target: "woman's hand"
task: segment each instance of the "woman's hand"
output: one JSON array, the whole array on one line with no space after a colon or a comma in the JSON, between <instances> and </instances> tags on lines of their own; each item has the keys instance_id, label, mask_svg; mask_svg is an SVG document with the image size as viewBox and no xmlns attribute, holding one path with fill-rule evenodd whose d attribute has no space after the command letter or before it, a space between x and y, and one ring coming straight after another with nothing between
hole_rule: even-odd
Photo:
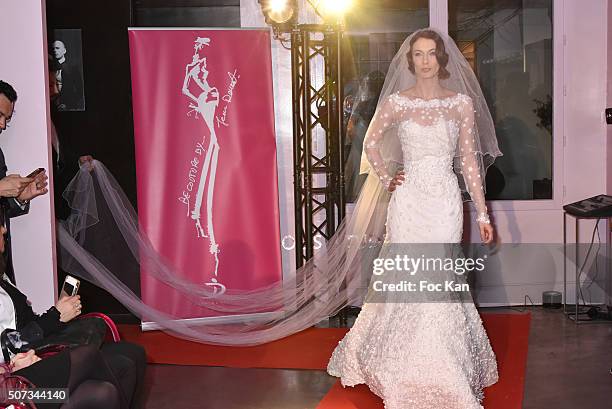
<instances>
[{"instance_id":1,"label":"woman's hand","mask_svg":"<svg viewBox=\"0 0 612 409\"><path fill-rule=\"evenodd\" d=\"M41 360L41 358L36 355L33 349L23 353L19 353L14 356L10 361L13 371L17 371L21 369L25 368Z\"/></svg>"},{"instance_id":2,"label":"woman's hand","mask_svg":"<svg viewBox=\"0 0 612 409\"><path fill-rule=\"evenodd\" d=\"M395 176L390 182L387 189L389 192L393 192L396 188L398 186L402 184L402 183L405 179L403 170L398 170L395 175Z\"/></svg>"},{"instance_id":3,"label":"woman's hand","mask_svg":"<svg viewBox=\"0 0 612 409\"><path fill-rule=\"evenodd\" d=\"M74 296L64 297L59 300L58 301L55 306L60 313L60 321L66 323L73 319L77 316L81 314L81 307L82 307L79 294Z\"/></svg>"},{"instance_id":4,"label":"woman's hand","mask_svg":"<svg viewBox=\"0 0 612 409\"><path fill-rule=\"evenodd\" d=\"M479 222L479 226L481 239L484 244L488 244L492 242L494 234L494 230L493 226L489 223L487 223Z\"/></svg>"}]
</instances>

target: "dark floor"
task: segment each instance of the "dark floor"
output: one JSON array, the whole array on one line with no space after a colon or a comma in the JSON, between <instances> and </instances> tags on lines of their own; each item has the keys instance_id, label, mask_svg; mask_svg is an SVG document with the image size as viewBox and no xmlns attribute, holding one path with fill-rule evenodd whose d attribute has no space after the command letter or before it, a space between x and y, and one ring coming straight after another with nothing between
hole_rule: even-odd
<instances>
[{"instance_id":1,"label":"dark floor","mask_svg":"<svg viewBox=\"0 0 612 409\"><path fill-rule=\"evenodd\" d=\"M612 322L576 324L564 317L560 310L547 310L540 308L535 308L532 315L525 388L524 409L542 409L546 408L565 409L612 409L612 376L609 371L612 366Z\"/></svg>"},{"instance_id":2,"label":"dark floor","mask_svg":"<svg viewBox=\"0 0 612 409\"><path fill-rule=\"evenodd\" d=\"M524 402L524 409L612 409L612 376L609 371L612 366L612 324L582 324L578 326L564 317L560 310L550 310L534 307L532 313ZM263 369L234 369L230 368L162 365L150 365L147 370L145 407L149 409L176 408L191 409L314 409L336 380L322 371ZM482 309L483 312L499 312L499 309ZM327 325L338 326L337 319ZM500 310L506 312L521 313L514 310Z\"/></svg>"},{"instance_id":3,"label":"dark floor","mask_svg":"<svg viewBox=\"0 0 612 409\"><path fill-rule=\"evenodd\" d=\"M168 365L150 365L147 371L145 408L150 409L165 409L169 408L194 409L299 409L315 408L334 383L335 379L320 371L302 370L254 369Z\"/></svg>"}]
</instances>

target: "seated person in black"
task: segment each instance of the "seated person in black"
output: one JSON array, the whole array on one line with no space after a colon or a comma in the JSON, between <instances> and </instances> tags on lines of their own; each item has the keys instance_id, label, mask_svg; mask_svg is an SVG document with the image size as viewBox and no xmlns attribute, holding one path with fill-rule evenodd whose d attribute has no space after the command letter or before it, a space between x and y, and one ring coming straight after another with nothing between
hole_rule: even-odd
<instances>
[{"instance_id":1,"label":"seated person in black","mask_svg":"<svg viewBox=\"0 0 612 409\"><path fill-rule=\"evenodd\" d=\"M0 369L0 373L7 374L10 370L16 375L22 376L38 387L61 388L69 388L71 401L60 407L64 409L81 408L114 408L123 409L139 407L139 391L143 381L146 362L144 349L137 345L124 342L104 344L101 349L91 346L86 346L64 351L56 355L42 360L32 351L16 355ZM34 313L25 296L4 275L3 257L0 257L0 301L0 332L7 328L15 328L19 330L33 321L41 328L45 337L61 331L68 322L80 314L81 304L79 296L65 297L59 300L56 305L40 316ZM4 234L6 230L2 213L0 211L0 253L4 251ZM58 408L60 404L36 404L40 408ZM0 355L0 363L4 360Z\"/></svg>"}]
</instances>

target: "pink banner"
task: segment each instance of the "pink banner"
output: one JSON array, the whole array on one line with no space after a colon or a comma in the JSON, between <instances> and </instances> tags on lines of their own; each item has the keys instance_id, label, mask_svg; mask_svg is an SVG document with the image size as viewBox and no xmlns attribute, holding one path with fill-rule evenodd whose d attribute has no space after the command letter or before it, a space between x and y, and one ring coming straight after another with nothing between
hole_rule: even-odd
<instances>
[{"instance_id":1,"label":"pink banner","mask_svg":"<svg viewBox=\"0 0 612 409\"><path fill-rule=\"evenodd\" d=\"M159 253L191 282L208 286L212 291L223 292L229 289L251 290L281 280L281 265L273 102L270 36L268 30L144 30L129 31L136 154L139 220L143 229ZM175 290L142 272L141 293L144 302L181 318L204 317L214 315L185 299Z\"/></svg>"}]
</instances>

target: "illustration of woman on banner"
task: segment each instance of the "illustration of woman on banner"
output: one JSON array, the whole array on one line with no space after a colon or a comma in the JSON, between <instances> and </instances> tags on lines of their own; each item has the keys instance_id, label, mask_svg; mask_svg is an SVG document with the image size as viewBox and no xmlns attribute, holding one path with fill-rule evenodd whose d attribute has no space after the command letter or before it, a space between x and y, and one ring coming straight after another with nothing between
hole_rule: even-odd
<instances>
[{"instance_id":1,"label":"illustration of woman on banner","mask_svg":"<svg viewBox=\"0 0 612 409\"><path fill-rule=\"evenodd\" d=\"M215 179L218 162L219 145L217 139L214 124L215 114L219 101L219 93L217 87L211 87L207 80L208 74L206 57L200 57L199 51L205 46L210 46L210 39L198 37L195 41L192 62L186 65L182 93L193 101L188 105L192 110L188 115L195 111L196 119L200 115L204 121L209 131L209 142L206 151L204 163L201 172L195 203L191 213L191 218L195 221L198 237L208 238L210 243L209 252L215 256L215 276L217 276L219 263L218 254L220 250L214 234L213 215L213 203ZM205 192L206 194L206 230L202 227L201 220L202 206ZM223 293L226 288L213 277L211 285ZM199 88L194 95L190 90L190 85L193 81ZM202 139L202 145L205 146L205 135Z\"/></svg>"}]
</instances>

